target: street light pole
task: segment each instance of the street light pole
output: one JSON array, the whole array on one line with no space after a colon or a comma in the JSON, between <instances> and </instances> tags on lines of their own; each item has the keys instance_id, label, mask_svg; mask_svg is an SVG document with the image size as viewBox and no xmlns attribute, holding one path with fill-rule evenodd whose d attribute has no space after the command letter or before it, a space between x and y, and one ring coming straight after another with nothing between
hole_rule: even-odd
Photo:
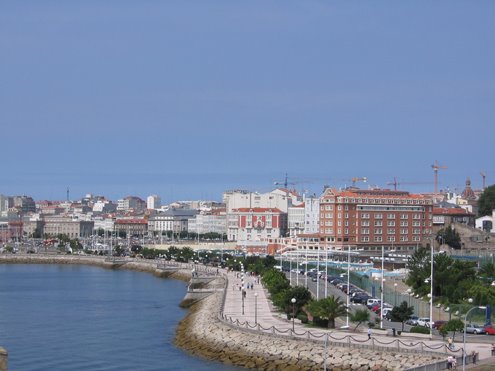
<instances>
[{"instance_id":1,"label":"street light pole","mask_svg":"<svg viewBox=\"0 0 495 371\"><path fill-rule=\"evenodd\" d=\"M241 264L241 289L242 307L242 315L244 315L244 298L245 294L244 285L244 267L242 263Z\"/></svg>"},{"instance_id":2,"label":"street light pole","mask_svg":"<svg viewBox=\"0 0 495 371\"><path fill-rule=\"evenodd\" d=\"M394 306L397 306L397 294L396 292L397 286L398 285L395 281L394 286Z\"/></svg>"},{"instance_id":3,"label":"street light pole","mask_svg":"<svg viewBox=\"0 0 495 371\"><path fill-rule=\"evenodd\" d=\"M294 322L295 314L295 307L296 299L294 298L291 299L293 310L292 321L292 332L294 333L295 326Z\"/></svg>"},{"instance_id":4,"label":"street light pole","mask_svg":"<svg viewBox=\"0 0 495 371\"><path fill-rule=\"evenodd\" d=\"M433 238L431 238L431 266L430 287L430 335L430 339L432 339L433 335L433 265L434 259L433 242Z\"/></svg>"},{"instance_id":5,"label":"street light pole","mask_svg":"<svg viewBox=\"0 0 495 371\"><path fill-rule=\"evenodd\" d=\"M383 329L383 303L384 297L383 299L384 293L384 247L382 244L382 258L381 256L382 261L381 280L381 293L380 312L380 329Z\"/></svg>"},{"instance_id":6,"label":"street light pole","mask_svg":"<svg viewBox=\"0 0 495 371\"><path fill-rule=\"evenodd\" d=\"M347 272L347 298L346 303L347 307L346 322L346 328L349 328L349 316L350 296L349 292L350 286L350 245L348 245L348 253Z\"/></svg>"},{"instance_id":7,"label":"street light pole","mask_svg":"<svg viewBox=\"0 0 495 371\"><path fill-rule=\"evenodd\" d=\"M474 309L479 309L486 310L486 306L477 306L470 308L467 312L465 316L464 327L463 347L463 365L462 370L465 371L466 357L466 335L467 321L467 317L470 312ZM472 302L472 299L470 299L469 302Z\"/></svg>"},{"instance_id":8,"label":"street light pole","mask_svg":"<svg viewBox=\"0 0 495 371\"><path fill-rule=\"evenodd\" d=\"M255 325L257 325L257 301L258 293L256 293L254 294L255 298Z\"/></svg>"}]
</instances>

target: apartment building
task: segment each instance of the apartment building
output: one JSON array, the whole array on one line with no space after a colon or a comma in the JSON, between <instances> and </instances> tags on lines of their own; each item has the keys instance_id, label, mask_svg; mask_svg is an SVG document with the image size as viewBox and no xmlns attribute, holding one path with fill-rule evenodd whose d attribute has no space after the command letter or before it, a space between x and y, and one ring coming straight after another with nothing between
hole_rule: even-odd
<instances>
[{"instance_id":1,"label":"apartment building","mask_svg":"<svg viewBox=\"0 0 495 371\"><path fill-rule=\"evenodd\" d=\"M284 236L287 231L287 214L276 208L241 208L232 210L228 217L228 239L232 241L238 241L240 244L243 241L259 241L272 238L278 238Z\"/></svg>"},{"instance_id":2,"label":"apartment building","mask_svg":"<svg viewBox=\"0 0 495 371\"><path fill-rule=\"evenodd\" d=\"M358 247L365 251L380 251L383 245L386 250L413 250L424 242L432 233L433 200L427 196L401 191L383 190L379 189L371 190L363 190L352 188L341 191L331 188L327 188L320 200L320 235L324 236L325 241L338 248L350 245Z\"/></svg>"},{"instance_id":3,"label":"apartment building","mask_svg":"<svg viewBox=\"0 0 495 371\"><path fill-rule=\"evenodd\" d=\"M167 231L172 231L175 233L185 232L188 231L188 222L192 219L198 214L198 210L184 209L170 209L166 211L152 216L148 219L148 228L150 232L156 232L161 233Z\"/></svg>"}]
</instances>

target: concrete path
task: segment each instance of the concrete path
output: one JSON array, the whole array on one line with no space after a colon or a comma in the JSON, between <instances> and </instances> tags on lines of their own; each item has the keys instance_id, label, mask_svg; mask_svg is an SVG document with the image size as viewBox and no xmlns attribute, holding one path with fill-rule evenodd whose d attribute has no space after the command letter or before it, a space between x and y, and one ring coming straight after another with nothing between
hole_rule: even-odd
<instances>
[{"instance_id":1,"label":"concrete path","mask_svg":"<svg viewBox=\"0 0 495 371\"><path fill-rule=\"evenodd\" d=\"M293 324L291 321L287 320L285 314L279 314L272 307L271 302L268 298L268 294L261 283L257 283L259 278L246 275L244 281L246 294L243 304L241 286L241 274L238 272L228 272L221 270L226 276L228 281L228 285L224 309L224 315L229 317L234 321L238 320L242 322L248 321L251 326L255 326L255 319L259 325L265 328L270 328L274 326L279 330L292 330ZM491 345L486 343L475 343L469 342L466 346L468 355L473 351L479 352L479 360L485 362L495 362L495 357L491 357ZM399 339L405 343L412 342L416 343L421 341L430 346L445 344L445 342L438 340L432 340L413 337L402 336L399 338L393 338L389 336L372 334L374 338L382 342L390 342L395 339ZM352 335L353 338L359 341L364 341L368 338L366 333L356 333L338 329L336 330L331 330L333 337L338 336L342 338L347 335ZM302 333L308 330L317 334L326 332L325 329L308 328L296 320L294 323L295 333ZM456 350L464 344L455 342ZM246 288L252 284L253 288ZM470 364L467 368L473 367Z\"/></svg>"}]
</instances>

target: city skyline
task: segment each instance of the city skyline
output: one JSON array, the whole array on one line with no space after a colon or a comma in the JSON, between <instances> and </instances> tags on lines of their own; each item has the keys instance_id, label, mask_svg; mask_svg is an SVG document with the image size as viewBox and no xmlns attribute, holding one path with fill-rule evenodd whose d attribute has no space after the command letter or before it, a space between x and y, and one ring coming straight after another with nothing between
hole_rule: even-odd
<instances>
[{"instance_id":1,"label":"city skyline","mask_svg":"<svg viewBox=\"0 0 495 371\"><path fill-rule=\"evenodd\" d=\"M411 4L382 1L371 4L274 2L235 4L227 1L147 3L128 1L69 3L58 0L43 3L6 1L0 3L0 45L4 51L0 64L0 117L4 158L0 179L0 194L24 194L40 199L64 200L69 186L73 200L90 193L116 199L131 195L161 195L163 202L185 199L221 199L222 191L241 188L265 193L287 175L297 190L321 193L324 184L339 187L350 185L352 178L368 177L359 187L371 185L393 188L388 182L428 183L400 187L414 193L433 191L433 162L449 167L439 171L439 188L462 191L468 176L474 189L481 189L480 171L486 172L487 186L495 182L492 151L494 134L495 50L493 44L495 3L480 0L475 6L466 2L417 2Z\"/></svg>"}]
</instances>

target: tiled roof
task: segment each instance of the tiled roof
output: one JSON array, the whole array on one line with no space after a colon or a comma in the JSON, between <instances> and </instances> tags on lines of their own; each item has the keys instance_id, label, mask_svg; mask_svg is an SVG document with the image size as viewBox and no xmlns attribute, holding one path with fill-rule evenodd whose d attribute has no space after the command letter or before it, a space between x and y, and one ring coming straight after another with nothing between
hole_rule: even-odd
<instances>
[{"instance_id":1,"label":"tiled roof","mask_svg":"<svg viewBox=\"0 0 495 371\"><path fill-rule=\"evenodd\" d=\"M280 209L276 208L262 208L257 207L253 208L241 208L235 209L232 211L240 212L244 212L244 213L248 212L259 213L271 212L276 213L282 213L282 211Z\"/></svg>"},{"instance_id":2,"label":"tiled roof","mask_svg":"<svg viewBox=\"0 0 495 371\"><path fill-rule=\"evenodd\" d=\"M433 208L433 214L436 215L474 215L474 214L469 212L462 208Z\"/></svg>"},{"instance_id":3,"label":"tiled roof","mask_svg":"<svg viewBox=\"0 0 495 371\"><path fill-rule=\"evenodd\" d=\"M147 224L147 220L143 219L119 219L114 222L117 224Z\"/></svg>"}]
</instances>

